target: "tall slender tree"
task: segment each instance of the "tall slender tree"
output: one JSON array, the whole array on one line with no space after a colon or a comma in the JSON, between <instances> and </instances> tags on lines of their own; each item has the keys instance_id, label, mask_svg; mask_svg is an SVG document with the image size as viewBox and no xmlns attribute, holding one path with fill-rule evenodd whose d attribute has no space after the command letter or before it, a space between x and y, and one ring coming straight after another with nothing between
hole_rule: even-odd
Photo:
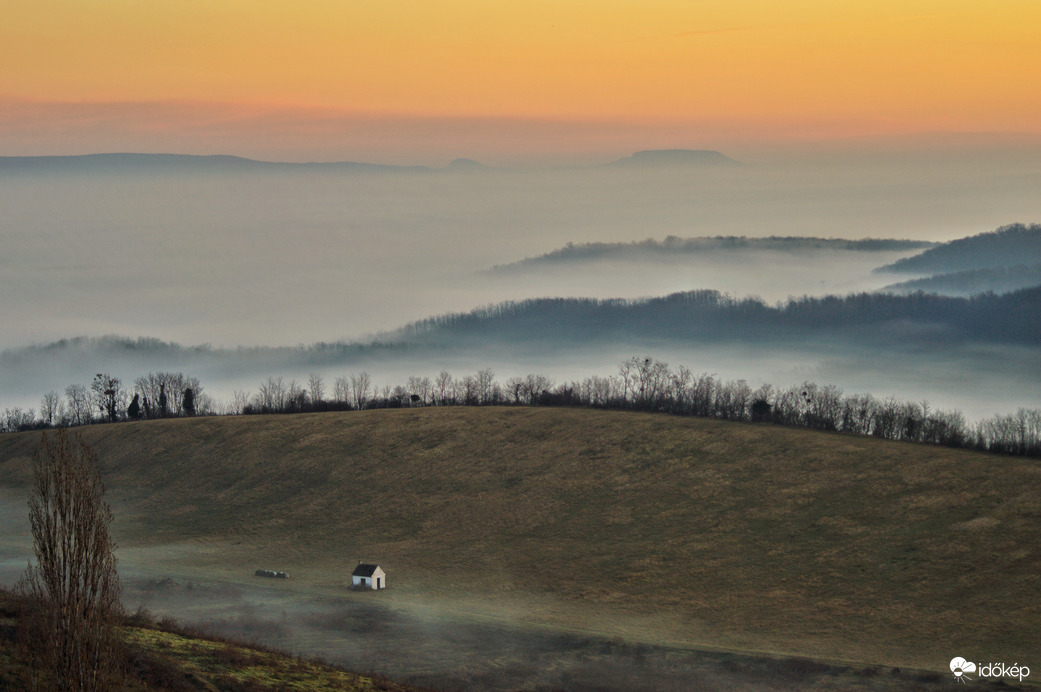
<instances>
[{"instance_id":1,"label":"tall slender tree","mask_svg":"<svg viewBox=\"0 0 1041 692\"><path fill-rule=\"evenodd\" d=\"M108 532L113 515L103 497L105 489L100 476L96 455L78 434L73 437L63 428L50 436L45 432L33 459L34 482L29 498L29 513L36 563L28 568L23 584L33 601L39 605L40 617L35 621L42 688L77 691L114 689L118 685L122 657L118 626L121 614L119 577L116 569L115 546Z\"/></svg>"}]
</instances>

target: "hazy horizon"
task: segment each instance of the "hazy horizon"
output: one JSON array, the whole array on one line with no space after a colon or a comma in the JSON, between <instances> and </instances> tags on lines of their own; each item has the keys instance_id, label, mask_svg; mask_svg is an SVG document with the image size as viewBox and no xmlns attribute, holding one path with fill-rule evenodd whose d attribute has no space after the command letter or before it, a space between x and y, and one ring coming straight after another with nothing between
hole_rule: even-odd
<instances>
[{"instance_id":1,"label":"hazy horizon","mask_svg":"<svg viewBox=\"0 0 1041 692\"><path fill-rule=\"evenodd\" d=\"M1041 220L1041 201L1035 193L1041 159L1006 167L937 163L911 165L899 160L625 171L604 169L451 171L433 174L308 172L165 173L5 174L0 180L0 202L5 210L5 249L0 264L8 294L19 296L0 305L0 350L76 336L147 336L187 344L270 346L359 339L437 314L466 311L490 303L536 297L637 298L705 287L773 302L794 296L878 289L893 279L871 275L872 268L894 261L901 253L834 252L717 254L663 265L631 262L495 276L486 270L557 250L568 243L619 242L712 236L810 236L851 239L884 238L944 241L988 231L1010 222Z\"/></svg>"}]
</instances>

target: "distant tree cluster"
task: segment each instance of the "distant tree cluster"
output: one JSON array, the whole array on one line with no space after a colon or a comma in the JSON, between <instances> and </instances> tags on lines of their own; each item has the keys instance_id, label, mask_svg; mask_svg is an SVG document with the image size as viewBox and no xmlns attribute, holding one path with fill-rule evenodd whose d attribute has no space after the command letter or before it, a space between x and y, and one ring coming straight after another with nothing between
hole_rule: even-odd
<instances>
[{"instance_id":1,"label":"distant tree cluster","mask_svg":"<svg viewBox=\"0 0 1041 692\"><path fill-rule=\"evenodd\" d=\"M905 402L891 397L879 399L869 394L846 395L835 386L806 383L781 389L768 384L754 389L744 380L726 381L709 374L696 374L683 366L674 369L660 360L633 357L620 364L617 375L591 377L557 384L546 375L534 374L497 381L491 368L458 378L443 369L435 378L410 376L405 384L376 387L367 372L336 377L329 400L315 395L326 391L321 375L311 374L306 388L295 380L268 377L253 395L238 391L229 412L249 414L435 406L575 406L655 412L756 423L766 423L1025 456L1041 457L1041 409L1019 409L1015 414L999 415L970 425L960 412L934 409L926 402Z\"/></svg>"},{"instance_id":2,"label":"distant tree cluster","mask_svg":"<svg viewBox=\"0 0 1041 692\"><path fill-rule=\"evenodd\" d=\"M97 373L89 385L71 384L64 390L64 396L56 391L47 392L41 399L39 411L33 408L6 408L0 418L0 432L4 432L76 426L96 423L208 414L214 411L215 402L205 393L197 378L178 373L159 372L136 378L132 387L127 387L121 379L107 373Z\"/></svg>"},{"instance_id":3,"label":"distant tree cluster","mask_svg":"<svg viewBox=\"0 0 1041 692\"><path fill-rule=\"evenodd\" d=\"M68 387L64 401L53 392L44 396L39 417L33 410L8 409L0 422L3 432L121 420L204 414L250 415L431 406L574 406L654 412L756 423L764 423L1041 458L1041 409L1025 409L970 424L960 412L934 409L926 402L909 402L863 394L845 394L833 385L802 384L779 389L768 383L753 389L744 379L726 381L709 374L696 374L685 367L671 368L667 363L648 357L633 357L621 363L616 374L559 383L544 375L534 373L498 381L490 367L458 378L443 369L436 377L410 376L404 384L377 386L366 371L336 377L330 390L321 374L312 373L306 382L270 376L253 393L236 390L230 403L216 402L204 394L198 380L175 373L151 373L136 380L131 401L125 404L131 393L122 389L119 380L99 373L89 390L77 384Z\"/></svg>"},{"instance_id":4,"label":"distant tree cluster","mask_svg":"<svg viewBox=\"0 0 1041 692\"><path fill-rule=\"evenodd\" d=\"M492 270L499 271L542 265L609 260L618 261L701 255L714 252L740 250L762 250L793 253L817 250L876 252L934 248L936 243L924 241L872 238L859 240L811 237L776 236L762 237L726 236L682 238L670 235L660 241L649 238L641 241L626 243L593 242L589 243L568 243L563 247L548 253L509 264L496 266Z\"/></svg>"}]
</instances>

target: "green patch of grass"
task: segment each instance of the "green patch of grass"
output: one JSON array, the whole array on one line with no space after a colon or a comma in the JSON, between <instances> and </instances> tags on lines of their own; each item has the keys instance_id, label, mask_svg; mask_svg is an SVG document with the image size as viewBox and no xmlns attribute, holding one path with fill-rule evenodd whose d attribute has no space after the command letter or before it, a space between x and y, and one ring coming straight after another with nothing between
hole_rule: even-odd
<instances>
[{"instance_id":1,"label":"green patch of grass","mask_svg":"<svg viewBox=\"0 0 1041 692\"><path fill-rule=\"evenodd\" d=\"M343 690L352 692L397 691L405 692L414 688L371 676L362 675L336 668L320 662L303 660L279 652L259 649L223 639L210 639L151 628L129 628L127 632L127 641L133 656L144 659L158 657L176 674L172 677L167 669L163 678L178 677L199 689L225 690L232 692L255 690Z\"/></svg>"}]
</instances>

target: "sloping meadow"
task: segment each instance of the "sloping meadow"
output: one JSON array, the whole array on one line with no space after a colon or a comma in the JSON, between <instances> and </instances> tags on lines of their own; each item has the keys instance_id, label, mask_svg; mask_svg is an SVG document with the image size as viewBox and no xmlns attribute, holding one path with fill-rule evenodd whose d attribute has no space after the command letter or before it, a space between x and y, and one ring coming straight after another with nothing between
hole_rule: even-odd
<instances>
[{"instance_id":1,"label":"sloping meadow","mask_svg":"<svg viewBox=\"0 0 1041 692\"><path fill-rule=\"evenodd\" d=\"M388 575L387 602L403 607L489 615L638 639L940 669L956 654L1027 663L1040 650L1041 468L1036 461L778 427L597 410L488 407L370 411L282 416L246 416L90 426L81 432L101 457L124 564L230 580L247 580L258 566L287 570L293 577L277 588L346 595L347 574L358 560L381 563ZM36 433L0 436L0 477L7 486L24 485Z\"/></svg>"}]
</instances>

